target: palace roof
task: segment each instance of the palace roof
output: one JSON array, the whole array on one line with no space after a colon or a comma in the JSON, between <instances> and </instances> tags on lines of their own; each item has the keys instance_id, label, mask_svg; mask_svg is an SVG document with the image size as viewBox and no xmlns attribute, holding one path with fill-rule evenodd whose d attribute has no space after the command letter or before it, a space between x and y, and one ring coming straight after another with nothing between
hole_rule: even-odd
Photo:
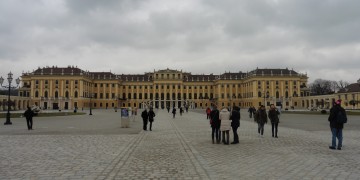
<instances>
[{"instance_id":1,"label":"palace roof","mask_svg":"<svg viewBox=\"0 0 360 180\"><path fill-rule=\"evenodd\" d=\"M360 92L360 83L354 83L352 84L351 84L344 88L339 90L338 93L343 93L356 92Z\"/></svg>"}]
</instances>

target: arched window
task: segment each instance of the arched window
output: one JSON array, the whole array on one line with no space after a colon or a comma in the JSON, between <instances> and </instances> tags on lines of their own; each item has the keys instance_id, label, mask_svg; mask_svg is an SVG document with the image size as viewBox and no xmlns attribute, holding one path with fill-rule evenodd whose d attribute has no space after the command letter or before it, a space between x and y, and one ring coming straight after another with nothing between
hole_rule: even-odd
<instances>
[{"instance_id":1,"label":"arched window","mask_svg":"<svg viewBox=\"0 0 360 180\"><path fill-rule=\"evenodd\" d=\"M277 90L276 94L276 98L277 98L281 97L279 96L279 92Z\"/></svg>"},{"instance_id":2,"label":"arched window","mask_svg":"<svg viewBox=\"0 0 360 180\"><path fill-rule=\"evenodd\" d=\"M259 91L258 93L258 97L262 97L262 93Z\"/></svg>"},{"instance_id":3,"label":"arched window","mask_svg":"<svg viewBox=\"0 0 360 180\"><path fill-rule=\"evenodd\" d=\"M68 98L69 98L69 92L67 90L65 93L65 97Z\"/></svg>"},{"instance_id":4,"label":"arched window","mask_svg":"<svg viewBox=\"0 0 360 180\"><path fill-rule=\"evenodd\" d=\"M288 98L289 96L289 94L287 90L285 93L285 98Z\"/></svg>"},{"instance_id":5,"label":"arched window","mask_svg":"<svg viewBox=\"0 0 360 180\"><path fill-rule=\"evenodd\" d=\"M48 98L48 93L49 92L45 91L44 96L46 98Z\"/></svg>"},{"instance_id":6,"label":"arched window","mask_svg":"<svg viewBox=\"0 0 360 180\"><path fill-rule=\"evenodd\" d=\"M78 98L78 92L76 90L74 94L75 98Z\"/></svg>"},{"instance_id":7,"label":"arched window","mask_svg":"<svg viewBox=\"0 0 360 180\"><path fill-rule=\"evenodd\" d=\"M39 97L39 92L37 91L36 90L35 95L36 98Z\"/></svg>"},{"instance_id":8,"label":"arched window","mask_svg":"<svg viewBox=\"0 0 360 180\"><path fill-rule=\"evenodd\" d=\"M58 98L58 91L55 91L55 98Z\"/></svg>"},{"instance_id":9,"label":"arched window","mask_svg":"<svg viewBox=\"0 0 360 180\"><path fill-rule=\"evenodd\" d=\"M297 92L295 90L293 93L293 97L297 97Z\"/></svg>"}]
</instances>

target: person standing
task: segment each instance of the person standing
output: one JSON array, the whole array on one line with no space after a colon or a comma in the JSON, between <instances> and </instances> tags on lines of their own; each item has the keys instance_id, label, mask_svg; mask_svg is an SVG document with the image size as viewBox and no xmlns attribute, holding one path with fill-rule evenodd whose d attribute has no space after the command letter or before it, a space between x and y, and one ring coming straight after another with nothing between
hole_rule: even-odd
<instances>
[{"instance_id":1,"label":"person standing","mask_svg":"<svg viewBox=\"0 0 360 180\"><path fill-rule=\"evenodd\" d=\"M221 136L219 131L220 127L219 112L219 111L215 105L214 107L210 114L210 122L212 130L212 143L214 144L216 139L216 143L220 143L220 140ZM215 134L215 138L214 136Z\"/></svg>"},{"instance_id":2,"label":"person standing","mask_svg":"<svg viewBox=\"0 0 360 180\"><path fill-rule=\"evenodd\" d=\"M175 118L176 113L176 109L177 108L173 107L172 114L173 114L173 118Z\"/></svg>"},{"instance_id":3,"label":"person standing","mask_svg":"<svg viewBox=\"0 0 360 180\"><path fill-rule=\"evenodd\" d=\"M153 110L153 108L150 108L148 115L150 124L150 128L149 126L150 131L152 131L152 124L154 121L155 114Z\"/></svg>"},{"instance_id":4,"label":"person standing","mask_svg":"<svg viewBox=\"0 0 360 180\"><path fill-rule=\"evenodd\" d=\"M334 106L330 109L330 114L328 118L329 123L330 121L330 126L332 134L332 145L328 147L333 150L336 149L336 137L338 140L337 150L341 150L342 146L343 135L342 134L342 130L344 126L344 122L345 124L347 121L347 116L345 111L344 108L341 107L341 101L340 99L336 101Z\"/></svg>"},{"instance_id":5,"label":"person standing","mask_svg":"<svg viewBox=\"0 0 360 180\"><path fill-rule=\"evenodd\" d=\"M188 105L185 106L186 112L187 113L188 113L188 109L189 109Z\"/></svg>"},{"instance_id":6,"label":"person standing","mask_svg":"<svg viewBox=\"0 0 360 180\"><path fill-rule=\"evenodd\" d=\"M33 123L33 117L35 114L30 107L27 107L27 109L24 113L25 118L26 118L28 130L34 130L32 129Z\"/></svg>"},{"instance_id":7,"label":"person standing","mask_svg":"<svg viewBox=\"0 0 360 180\"><path fill-rule=\"evenodd\" d=\"M230 113L228 109L224 107L221 111L219 116L220 124L220 130L222 133L222 141L225 145L229 145L229 132L231 128L231 126ZM226 136L226 141L225 139Z\"/></svg>"},{"instance_id":8,"label":"person standing","mask_svg":"<svg viewBox=\"0 0 360 180\"><path fill-rule=\"evenodd\" d=\"M264 124L266 124L268 120L267 119L267 114L265 108L265 106L263 105L261 105L259 110L257 111L255 119L257 119L258 125L258 132L261 137L263 137L264 129Z\"/></svg>"},{"instance_id":9,"label":"person standing","mask_svg":"<svg viewBox=\"0 0 360 180\"><path fill-rule=\"evenodd\" d=\"M280 114L278 110L273 103L272 105L271 103L270 109L268 113L268 116L271 122L272 128L272 137L278 138L277 134L278 132L279 115ZM275 134L274 136L274 132L275 130Z\"/></svg>"},{"instance_id":10,"label":"person standing","mask_svg":"<svg viewBox=\"0 0 360 180\"><path fill-rule=\"evenodd\" d=\"M210 117L211 109L208 107L206 110L207 119L211 118Z\"/></svg>"},{"instance_id":11,"label":"person standing","mask_svg":"<svg viewBox=\"0 0 360 180\"><path fill-rule=\"evenodd\" d=\"M147 131L147 125L149 117L148 113L146 109L144 109L144 110L141 115L141 116L143 120L143 130Z\"/></svg>"},{"instance_id":12,"label":"person standing","mask_svg":"<svg viewBox=\"0 0 360 180\"><path fill-rule=\"evenodd\" d=\"M167 110L169 114L170 108L170 106L167 106Z\"/></svg>"},{"instance_id":13,"label":"person standing","mask_svg":"<svg viewBox=\"0 0 360 180\"><path fill-rule=\"evenodd\" d=\"M236 106L233 109L232 113L231 114L231 121L232 119L231 126L233 131L234 137L234 141L230 144L238 144L239 142L239 136L238 138L237 130L240 126L240 119L241 117L240 112L240 108Z\"/></svg>"}]
</instances>

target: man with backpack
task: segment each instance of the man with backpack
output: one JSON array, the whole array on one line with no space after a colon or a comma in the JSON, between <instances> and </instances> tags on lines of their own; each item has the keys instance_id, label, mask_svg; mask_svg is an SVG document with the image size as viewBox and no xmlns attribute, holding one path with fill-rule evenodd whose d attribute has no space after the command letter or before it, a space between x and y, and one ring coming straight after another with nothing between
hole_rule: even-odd
<instances>
[{"instance_id":1,"label":"man with backpack","mask_svg":"<svg viewBox=\"0 0 360 180\"><path fill-rule=\"evenodd\" d=\"M333 150L335 150L336 148L336 137L338 140L338 144L337 149L339 150L341 150L342 146L342 142L343 138L342 134L342 130L344 126L344 122L345 124L347 122L347 118L345 110L341 106L341 101L340 99L336 101L334 106L330 109L330 114L328 120L330 122L330 126L332 134L332 145L328 147Z\"/></svg>"}]
</instances>

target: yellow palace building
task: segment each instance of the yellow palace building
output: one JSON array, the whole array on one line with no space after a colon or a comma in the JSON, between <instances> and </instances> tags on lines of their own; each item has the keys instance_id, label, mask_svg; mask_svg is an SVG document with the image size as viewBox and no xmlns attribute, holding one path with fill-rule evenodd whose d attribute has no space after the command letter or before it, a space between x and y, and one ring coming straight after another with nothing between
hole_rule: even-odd
<instances>
[{"instance_id":1,"label":"yellow palace building","mask_svg":"<svg viewBox=\"0 0 360 180\"><path fill-rule=\"evenodd\" d=\"M111 72L89 72L73 66L63 67L41 67L29 73L25 73L21 76L22 84L19 90L19 96L30 98L30 104L34 104L44 109L59 109L90 108L106 108L125 107L142 108L151 106L155 108L178 107L201 108L205 108L215 104L220 107L237 106L244 107L275 104L284 108L297 107L303 105L301 98L310 95L307 85L308 76L289 69L260 69L258 68L248 72L226 72L222 74L194 74L177 70L168 69L158 70L141 74L115 74Z\"/></svg>"}]
</instances>

